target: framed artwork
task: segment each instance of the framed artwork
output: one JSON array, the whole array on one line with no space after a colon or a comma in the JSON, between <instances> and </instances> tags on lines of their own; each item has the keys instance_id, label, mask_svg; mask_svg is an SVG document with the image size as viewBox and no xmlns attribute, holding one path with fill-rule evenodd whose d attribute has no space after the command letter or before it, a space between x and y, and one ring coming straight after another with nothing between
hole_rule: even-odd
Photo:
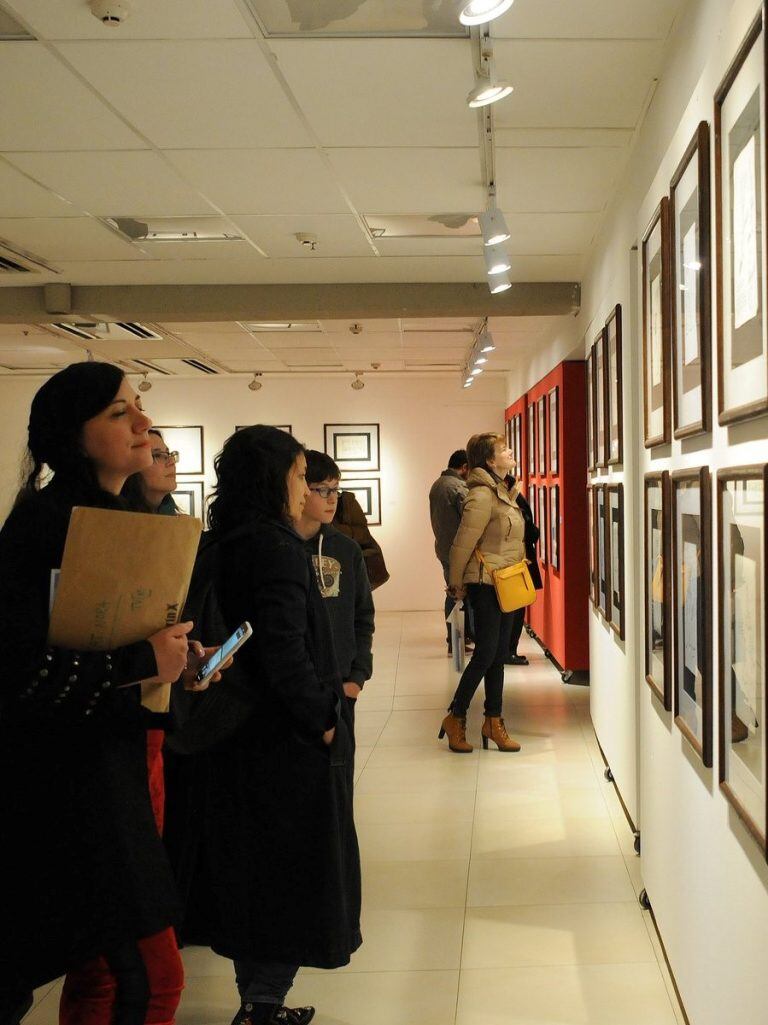
<instances>
[{"instance_id":1,"label":"framed artwork","mask_svg":"<svg viewBox=\"0 0 768 1025\"><path fill-rule=\"evenodd\" d=\"M701 121L675 173L670 186L671 278L671 353L674 438L682 438L710 430L711 411L710 354L711 350L710 235L710 164L709 123Z\"/></svg>"},{"instance_id":2,"label":"framed artwork","mask_svg":"<svg viewBox=\"0 0 768 1025\"><path fill-rule=\"evenodd\" d=\"M202 426L173 426L153 425L160 431L169 450L179 452L179 460L176 466L177 474L184 475L202 474L204 470L204 439Z\"/></svg>"},{"instance_id":3,"label":"framed artwork","mask_svg":"<svg viewBox=\"0 0 768 1025\"><path fill-rule=\"evenodd\" d=\"M707 467L672 473L672 542L674 633L674 721L708 768L712 766L712 704L713 700L711 634L711 553L710 476Z\"/></svg>"},{"instance_id":4,"label":"framed artwork","mask_svg":"<svg viewBox=\"0 0 768 1025\"><path fill-rule=\"evenodd\" d=\"M719 616L719 773L720 787L766 854L766 812L768 799L765 714L768 706L766 630L766 536L768 525L765 500L768 483L768 465L723 469L717 477Z\"/></svg>"},{"instance_id":5,"label":"framed artwork","mask_svg":"<svg viewBox=\"0 0 768 1025\"><path fill-rule=\"evenodd\" d=\"M549 560L552 568L559 571L560 567L559 547L560 531L560 516L559 485L552 485L549 489L549 532L550 536L549 545Z\"/></svg>"},{"instance_id":6,"label":"framed artwork","mask_svg":"<svg viewBox=\"0 0 768 1025\"><path fill-rule=\"evenodd\" d=\"M644 481L644 553L645 661L645 680L668 712L672 707L671 664L672 647L669 628L672 604L670 482L668 471L646 474Z\"/></svg>"},{"instance_id":7,"label":"framed artwork","mask_svg":"<svg viewBox=\"0 0 768 1025\"><path fill-rule=\"evenodd\" d=\"M546 401L544 395L537 400L537 431L538 453L538 472L540 476L545 476L547 472L546 447Z\"/></svg>"},{"instance_id":8,"label":"framed artwork","mask_svg":"<svg viewBox=\"0 0 768 1025\"><path fill-rule=\"evenodd\" d=\"M596 496L596 531L597 571L597 602L598 608L606 620L610 622L611 611L610 600L610 565L608 559L608 525L606 485L596 485L594 489Z\"/></svg>"},{"instance_id":9,"label":"framed artwork","mask_svg":"<svg viewBox=\"0 0 768 1025\"><path fill-rule=\"evenodd\" d=\"M588 470L593 472L597 469L595 446L595 402L594 347L588 354L585 362L586 376L587 414L587 458Z\"/></svg>"},{"instance_id":10,"label":"framed artwork","mask_svg":"<svg viewBox=\"0 0 768 1025\"><path fill-rule=\"evenodd\" d=\"M539 485L537 492L538 516L538 521L537 525L540 531L540 558L543 565L547 565L548 561L547 505L547 487L543 485Z\"/></svg>"},{"instance_id":11,"label":"framed artwork","mask_svg":"<svg viewBox=\"0 0 768 1025\"><path fill-rule=\"evenodd\" d=\"M292 425L266 425L269 426L273 426L280 430L282 430L292 435L293 434ZM240 430L249 425L237 425L235 428L236 431Z\"/></svg>"},{"instance_id":12,"label":"framed artwork","mask_svg":"<svg viewBox=\"0 0 768 1025\"><path fill-rule=\"evenodd\" d=\"M549 455L550 475L559 476L559 389L557 386L550 390L548 397L549 411Z\"/></svg>"},{"instance_id":13,"label":"framed artwork","mask_svg":"<svg viewBox=\"0 0 768 1025\"><path fill-rule=\"evenodd\" d=\"M381 525L381 482L379 478L349 478L345 476L341 482L341 490L352 493L362 508L369 525Z\"/></svg>"},{"instance_id":14,"label":"framed artwork","mask_svg":"<svg viewBox=\"0 0 768 1025\"><path fill-rule=\"evenodd\" d=\"M727 425L768 411L768 347L766 343L766 286L764 260L766 233L766 162L764 114L767 52L764 19L765 11L762 7L716 93L714 102L716 211L718 422Z\"/></svg>"},{"instance_id":15,"label":"framed artwork","mask_svg":"<svg viewBox=\"0 0 768 1025\"><path fill-rule=\"evenodd\" d=\"M325 451L337 464L342 472L368 472L380 470L380 457L379 424L324 424Z\"/></svg>"},{"instance_id":16,"label":"framed artwork","mask_svg":"<svg viewBox=\"0 0 768 1025\"><path fill-rule=\"evenodd\" d=\"M204 483L200 481L177 481L177 490L171 494L180 512L202 520L204 513Z\"/></svg>"},{"instance_id":17,"label":"framed artwork","mask_svg":"<svg viewBox=\"0 0 768 1025\"><path fill-rule=\"evenodd\" d=\"M510 420L505 420L504 429L504 433L505 443L508 449L512 450L511 422L511 418Z\"/></svg>"},{"instance_id":18,"label":"framed artwork","mask_svg":"<svg viewBox=\"0 0 768 1025\"><path fill-rule=\"evenodd\" d=\"M669 240L670 233L669 200L665 196L654 214L642 240L643 324L644 440L647 449L670 441L669 381L670 325L669 311L670 275Z\"/></svg>"},{"instance_id":19,"label":"framed artwork","mask_svg":"<svg viewBox=\"0 0 768 1025\"><path fill-rule=\"evenodd\" d=\"M597 546L595 533L597 520L596 513L596 488L588 484L587 491L588 513L589 547L589 564L590 578L589 597L593 606L598 607L598 577L596 559Z\"/></svg>"},{"instance_id":20,"label":"framed artwork","mask_svg":"<svg viewBox=\"0 0 768 1025\"><path fill-rule=\"evenodd\" d=\"M610 570L610 626L623 641L625 637L624 537L624 504L623 483L607 486L608 523L609 531L608 543Z\"/></svg>"},{"instance_id":21,"label":"framed artwork","mask_svg":"<svg viewBox=\"0 0 768 1025\"><path fill-rule=\"evenodd\" d=\"M514 432L513 432L516 456L517 464L517 471L518 477L523 478L523 469L524 456L522 444L522 414L517 414L514 419Z\"/></svg>"},{"instance_id":22,"label":"framed artwork","mask_svg":"<svg viewBox=\"0 0 768 1025\"><path fill-rule=\"evenodd\" d=\"M622 313L621 306L617 305L606 322L605 335L605 372L606 388L604 401L606 408L606 461L608 465L617 465L623 463L623 378L622 355Z\"/></svg>"},{"instance_id":23,"label":"framed artwork","mask_svg":"<svg viewBox=\"0 0 768 1025\"><path fill-rule=\"evenodd\" d=\"M594 364L595 444L595 462L597 466L603 466L607 464L606 441L606 363L605 328L597 336L593 346Z\"/></svg>"},{"instance_id":24,"label":"framed artwork","mask_svg":"<svg viewBox=\"0 0 768 1025\"><path fill-rule=\"evenodd\" d=\"M527 437L528 459L528 476L535 476L537 471L536 464L535 425L535 408L532 402L527 405Z\"/></svg>"}]
</instances>

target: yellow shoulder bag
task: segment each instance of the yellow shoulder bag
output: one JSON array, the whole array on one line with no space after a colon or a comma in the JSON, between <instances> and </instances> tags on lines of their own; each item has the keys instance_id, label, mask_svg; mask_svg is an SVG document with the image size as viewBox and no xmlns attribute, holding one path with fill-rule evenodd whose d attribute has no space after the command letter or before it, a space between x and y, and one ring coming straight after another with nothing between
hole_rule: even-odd
<instances>
[{"instance_id":1,"label":"yellow shoulder bag","mask_svg":"<svg viewBox=\"0 0 768 1025\"><path fill-rule=\"evenodd\" d=\"M525 559L515 564L496 570L489 569L480 549L476 547L475 554L478 560L490 575L501 611L507 613L532 605L536 600L536 592L528 567L529 561Z\"/></svg>"}]
</instances>

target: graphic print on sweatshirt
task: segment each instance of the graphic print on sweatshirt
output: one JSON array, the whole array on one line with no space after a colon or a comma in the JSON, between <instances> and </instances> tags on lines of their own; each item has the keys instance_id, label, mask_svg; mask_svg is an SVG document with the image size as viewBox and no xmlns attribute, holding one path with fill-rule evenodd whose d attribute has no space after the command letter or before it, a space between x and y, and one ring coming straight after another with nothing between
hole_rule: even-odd
<instances>
[{"instance_id":1,"label":"graphic print on sweatshirt","mask_svg":"<svg viewBox=\"0 0 768 1025\"><path fill-rule=\"evenodd\" d=\"M321 559L316 555L312 555L312 561L321 594L325 598L339 597L340 586L341 566L340 561L324 555Z\"/></svg>"}]
</instances>

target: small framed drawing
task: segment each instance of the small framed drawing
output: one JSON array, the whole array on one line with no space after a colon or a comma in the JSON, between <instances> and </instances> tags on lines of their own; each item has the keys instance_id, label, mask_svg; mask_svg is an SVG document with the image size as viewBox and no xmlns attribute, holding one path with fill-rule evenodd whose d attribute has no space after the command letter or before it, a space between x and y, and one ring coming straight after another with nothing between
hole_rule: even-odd
<instances>
[{"instance_id":1,"label":"small framed drawing","mask_svg":"<svg viewBox=\"0 0 768 1025\"><path fill-rule=\"evenodd\" d=\"M709 123L701 121L675 173L670 186L671 278L671 352L674 438L682 438L710 430L711 409L710 359L711 343L710 247L710 166Z\"/></svg>"},{"instance_id":2,"label":"small framed drawing","mask_svg":"<svg viewBox=\"0 0 768 1025\"><path fill-rule=\"evenodd\" d=\"M547 472L546 447L546 401L543 395L537 401L537 424L538 472L540 476L545 476Z\"/></svg>"},{"instance_id":3,"label":"small framed drawing","mask_svg":"<svg viewBox=\"0 0 768 1025\"><path fill-rule=\"evenodd\" d=\"M645 680L668 712L672 707L670 622L672 603L670 493L669 471L646 474L644 481L644 553L645 661Z\"/></svg>"},{"instance_id":4,"label":"small framed drawing","mask_svg":"<svg viewBox=\"0 0 768 1025\"><path fill-rule=\"evenodd\" d=\"M541 531L539 519L539 514L537 494L538 489L535 484L531 484L528 489L528 495L526 496L529 503L535 526ZM540 545L540 540L536 543Z\"/></svg>"},{"instance_id":5,"label":"small framed drawing","mask_svg":"<svg viewBox=\"0 0 768 1025\"><path fill-rule=\"evenodd\" d=\"M623 484L616 484L607 486L607 501L608 505L610 569L611 602L610 626L623 641L625 637L625 602L624 569L625 560L624 549L624 503Z\"/></svg>"},{"instance_id":6,"label":"small framed drawing","mask_svg":"<svg viewBox=\"0 0 768 1025\"><path fill-rule=\"evenodd\" d=\"M535 423L535 408L532 402L527 405L527 426L528 476L535 476L537 471L536 464Z\"/></svg>"},{"instance_id":7,"label":"small framed drawing","mask_svg":"<svg viewBox=\"0 0 768 1025\"><path fill-rule=\"evenodd\" d=\"M611 613L610 568L608 549L609 544L606 485L598 485L594 488L596 496L596 538L597 560L598 608L608 623L610 621Z\"/></svg>"},{"instance_id":8,"label":"small framed drawing","mask_svg":"<svg viewBox=\"0 0 768 1025\"><path fill-rule=\"evenodd\" d=\"M594 363L594 347L588 354L585 362L587 406L587 458L588 470L592 472L596 471L595 434L595 404L594 400L595 388Z\"/></svg>"},{"instance_id":9,"label":"small framed drawing","mask_svg":"<svg viewBox=\"0 0 768 1025\"><path fill-rule=\"evenodd\" d=\"M595 505L596 501L596 488L588 484L587 489L588 517L589 543L589 595L592 605L597 607L598 603L597 590L596 541L595 535L596 521Z\"/></svg>"},{"instance_id":10,"label":"small framed drawing","mask_svg":"<svg viewBox=\"0 0 768 1025\"><path fill-rule=\"evenodd\" d=\"M200 481L177 481L177 489L171 494L179 512L202 520L204 513L204 483Z\"/></svg>"},{"instance_id":11,"label":"small framed drawing","mask_svg":"<svg viewBox=\"0 0 768 1025\"><path fill-rule=\"evenodd\" d=\"M380 439L379 424L324 424L325 451L337 464L342 472L368 472L380 470Z\"/></svg>"},{"instance_id":12,"label":"small framed drawing","mask_svg":"<svg viewBox=\"0 0 768 1025\"><path fill-rule=\"evenodd\" d=\"M717 248L716 253L718 405L719 424L730 424L768 411L768 348L766 340L766 276L763 257L766 235L766 175L764 105L768 52L764 19L766 10L762 7L717 91L714 105Z\"/></svg>"},{"instance_id":13,"label":"small framed drawing","mask_svg":"<svg viewBox=\"0 0 768 1025\"><path fill-rule=\"evenodd\" d=\"M707 467L698 469L679 471L672 474L672 543L674 632L674 721L708 768L712 765L712 723L711 582L711 553L710 476Z\"/></svg>"},{"instance_id":14,"label":"small framed drawing","mask_svg":"<svg viewBox=\"0 0 768 1025\"><path fill-rule=\"evenodd\" d=\"M522 414L517 414L514 419L514 430L513 434L517 468L516 473L519 478L523 478L523 464L522 433Z\"/></svg>"},{"instance_id":15,"label":"small framed drawing","mask_svg":"<svg viewBox=\"0 0 768 1025\"><path fill-rule=\"evenodd\" d=\"M607 463L606 448L606 365L605 328L597 336L593 346L594 364L595 444L595 462L597 466L603 466Z\"/></svg>"},{"instance_id":16,"label":"small framed drawing","mask_svg":"<svg viewBox=\"0 0 768 1025\"><path fill-rule=\"evenodd\" d=\"M670 439L669 380L670 325L669 320L670 270L669 245L669 199L664 197L655 212L642 240L644 427L644 443L646 448L668 443Z\"/></svg>"},{"instance_id":17,"label":"small framed drawing","mask_svg":"<svg viewBox=\"0 0 768 1025\"><path fill-rule=\"evenodd\" d=\"M269 426L273 426L280 430L282 430L289 434L293 435L292 425L266 425ZM236 431L242 430L246 426L250 425L237 425L235 428Z\"/></svg>"},{"instance_id":18,"label":"small framed drawing","mask_svg":"<svg viewBox=\"0 0 768 1025\"><path fill-rule=\"evenodd\" d=\"M559 497L560 485L552 485L549 489L549 532L550 536L549 551L549 556L550 564L554 570L559 571L560 567L559 544L560 532Z\"/></svg>"},{"instance_id":19,"label":"small framed drawing","mask_svg":"<svg viewBox=\"0 0 768 1025\"><path fill-rule=\"evenodd\" d=\"M549 411L549 462L551 475L559 476L559 389L557 386L550 390L548 397Z\"/></svg>"},{"instance_id":20,"label":"small framed drawing","mask_svg":"<svg viewBox=\"0 0 768 1025\"><path fill-rule=\"evenodd\" d=\"M352 493L362 508L369 525L381 525L381 482L379 478L349 478L345 476L341 482L341 491Z\"/></svg>"},{"instance_id":21,"label":"small framed drawing","mask_svg":"<svg viewBox=\"0 0 768 1025\"><path fill-rule=\"evenodd\" d=\"M183 475L202 474L204 470L204 439L202 426L169 426L155 425L156 429L161 432L164 442L170 451L178 451L179 459L176 465L177 474Z\"/></svg>"},{"instance_id":22,"label":"small framed drawing","mask_svg":"<svg viewBox=\"0 0 768 1025\"><path fill-rule=\"evenodd\" d=\"M605 371L606 389L605 393L606 419L606 461L608 465L617 465L623 463L623 377L622 354L622 307L617 304L606 322L605 360L606 364Z\"/></svg>"},{"instance_id":23,"label":"small framed drawing","mask_svg":"<svg viewBox=\"0 0 768 1025\"><path fill-rule=\"evenodd\" d=\"M719 615L719 700L719 777L721 789L766 854L766 807L768 796L766 777L766 728L765 717L768 700L766 669L767 624L766 619L766 554L768 465L723 469L717 476Z\"/></svg>"},{"instance_id":24,"label":"small framed drawing","mask_svg":"<svg viewBox=\"0 0 768 1025\"><path fill-rule=\"evenodd\" d=\"M538 525L540 532L540 558L543 565L547 565L548 561L547 505L547 486L540 485L537 492L538 512Z\"/></svg>"},{"instance_id":25,"label":"small framed drawing","mask_svg":"<svg viewBox=\"0 0 768 1025\"><path fill-rule=\"evenodd\" d=\"M511 418L510 420L505 420L504 429L504 435L506 447L512 450Z\"/></svg>"}]
</instances>

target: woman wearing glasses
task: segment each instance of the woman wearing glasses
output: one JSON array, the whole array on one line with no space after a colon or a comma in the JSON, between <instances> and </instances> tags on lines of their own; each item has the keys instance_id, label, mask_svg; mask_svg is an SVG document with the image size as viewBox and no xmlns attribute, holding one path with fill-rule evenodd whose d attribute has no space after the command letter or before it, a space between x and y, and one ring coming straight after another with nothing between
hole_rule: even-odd
<instances>
[{"instance_id":1,"label":"woman wearing glasses","mask_svg":"<svg viewBox=\"0 0 768 1025\"><path fill-rule=\"evenodd\" d=\"M172 496L176 488L176 465L180 454L175 451L169 451L159 430L152 428L148 431L151 443L152 464L129 478L123 489L122 494L134 511L167 515L177 515L179 510Z\"/></svg>"}]
</instances>

